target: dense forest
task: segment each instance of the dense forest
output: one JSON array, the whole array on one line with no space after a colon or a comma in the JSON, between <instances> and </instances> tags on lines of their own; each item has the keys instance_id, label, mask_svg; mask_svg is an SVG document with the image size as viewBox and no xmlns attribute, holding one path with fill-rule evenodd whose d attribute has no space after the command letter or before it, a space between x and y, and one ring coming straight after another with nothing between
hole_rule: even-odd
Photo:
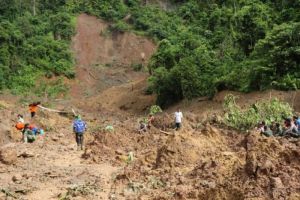
<instances>
[{"instance_id":1,"label":"dense forest","mask_svg":"<svg viewBox=\"0 0 300 200\"><path fill-rule=\"evenodd\" d=\"M8 89L18 93L34 87L37 82L44 78L61 77L73 78L75 76L73 67L74 63L70 49L70 41L74 32L76 17L79 13L87 13L104 19L111 23L110 30L119 32L130 31L153 38L158 43L158 50L152 57L148 67L150 74L148 92L155 92L158 96L158 102L162 107L184 98L189 99L200 96L212 96L215 92L226 89L235 90L246 92L271 88L286 90L300 89L300 0L181 0L170 0L171 4L170 8L163 9L156 5L143 0L93 0L89 1L81 0L0 0L0 89ZM47 86L40 86L43 90Z\"/></svg>"}]
</instances>

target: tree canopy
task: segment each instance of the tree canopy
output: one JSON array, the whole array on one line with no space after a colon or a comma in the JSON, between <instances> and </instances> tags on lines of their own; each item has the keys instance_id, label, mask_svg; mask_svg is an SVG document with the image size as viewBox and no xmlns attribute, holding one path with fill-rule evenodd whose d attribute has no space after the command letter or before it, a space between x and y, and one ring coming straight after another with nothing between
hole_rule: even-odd
<instances>
[{"instance_id":1,"label":"tree canopy","mask_svg":"<svg viewBox=\"0 0 300 200\"><path fill-rule=\"evenodd\" d=\"M31 87L39 75L73 77L73 60L69 50L70 39L74 32L73 20L76 15L83 12L105 19L111 23L113 30L130 31L153 38L158 44L157 52L152 56L148 67L151 74L149 81L149 91L158 94L158 104L166 106L184 98L189 99L200 96L212 96L217 91L227 89L242 91L246 92L254 90L273 88L288 90L300 88L300 0L281 1L257 0L252 1L240 0L210 0L206 1L190 0L170 0L173 6L164 10L155 4L148 4L141 0L97 0L93 1L77 0L1 0L0 8L0 88L18 88Z\"/></svg>"}]
</instances>

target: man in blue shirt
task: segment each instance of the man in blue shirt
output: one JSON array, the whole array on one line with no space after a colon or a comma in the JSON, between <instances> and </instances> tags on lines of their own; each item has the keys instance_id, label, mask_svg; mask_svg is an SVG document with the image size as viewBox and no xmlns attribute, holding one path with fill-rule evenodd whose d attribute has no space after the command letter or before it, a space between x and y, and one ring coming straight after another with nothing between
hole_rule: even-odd
<instances>
[{"instance_id":1,"label":"man in blue shirt","mask_svg":"<svg viewBox=\"0 0 300 200\"><path fill-rule=\"evenodd\" d=\"M83 150L83 138L84 132L85 132L87 127L85 122L82 120L81 119L80 115L77 115L75 118L74 122L73 123L73 130L76 136L75 135L77 146L77 150Z\"/></svg>"},{"instance_id":2,"label":"man in blue shirt","mask_svg":"<svg viewBox=\"0 0 300 200\"><path fill-rule=\"evenodd\" d=\"M299 135L300 133L300 118L296 116L292 117L294 118L294 122L297 128L298 132Z\"/></svg>"}]
</instances>

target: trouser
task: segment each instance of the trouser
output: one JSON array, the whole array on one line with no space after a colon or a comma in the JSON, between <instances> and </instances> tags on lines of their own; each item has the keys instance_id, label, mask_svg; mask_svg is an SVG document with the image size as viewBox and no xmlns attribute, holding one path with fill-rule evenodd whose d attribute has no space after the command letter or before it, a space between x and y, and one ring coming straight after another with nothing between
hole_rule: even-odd
<instances>
[{"instance_id":1,"label":"trouser","mask_svg":"<svg viewBox=\"0 0 300 200\"><path fill-rule=\"evenodd\" d=\"M25 133L23 133L23 142L26 143L28 142L27 134Z\"/></svg>"},{"instance_id":2,"label":"trouser","mask_svg":"<svg viewBox=\"0 0 300 200\"><path fill-rule=\"evenodd\" d=\"M31 143L35 141L36 140L35 136L31 135L26 134L28 133L23 133L23 142L26 143Z\"/></svg>"},{"instance_id":3,"label":"trouser","mask_svg":"<svg viewBox=\"0 0 300 200\"><path fill-rule=\"evenodd\" d=\"M181 123L175 123L175 129L177 130L181 128Z\"/></svg>"},{"instance_id":4,"label":"trouser","mask_svg":"<svg viewBox=\"0 0 300 200\"><path fill-rule=\"evenodd\" d=\"M80 146L82 150L83 146L83 141L84 137L83 139L83 133L76 133L76 140L77 146Z\"/></svg>"},{"instance_id":5,"label":"trouser","mask_svg":"<svg viewBox=\"0 0 300 200\"><path fill-rule=\"evenodd\" d=\"M34 117L36 113L35 112L31 112L31 118L33 118Z\"/></svg>"}]
</instances>

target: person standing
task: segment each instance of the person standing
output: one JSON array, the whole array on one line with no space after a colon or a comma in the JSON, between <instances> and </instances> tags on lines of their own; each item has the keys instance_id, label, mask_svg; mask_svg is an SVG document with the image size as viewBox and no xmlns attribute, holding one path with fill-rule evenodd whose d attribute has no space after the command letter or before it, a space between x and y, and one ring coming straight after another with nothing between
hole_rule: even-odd
<instances>
[{"instance_id":1,"label":"person standing","mask_svg":"<svg viewBox=\"0 0 300 200\"><path fill-rule=\"evenodd\" d=\"M182 121L183 115L181 111L179 110L181 109L177 109L177 110L174 115L175 119L175 130L179 130L180 129L182 125Z\"/></svg>"},{"instance_id":2,"label":"person standing","mask_svg":"<svg viewBox=\"0 0 300 200\"><path fill-rule=\"evenodd\" d=\"M29 104L29 109L31 116L32 119L35 115L37 111L38 107L39 104L40 106L40 102L36 102Z\"/></svg>"},{"instance_id":3,"label":"person standing","mask_svg":"<svg viewBox=\"0 0 300 200\"><path fill-rule=\"evenodd\" d=\"M83 150L83 146L84 132L85 132L87 127L85 122L82 120L81 119L80 115L77 115L75 118L75 119L73 123L73 132L74 130L77 146L77 150Z\"/></svg>"}]
</instances>

